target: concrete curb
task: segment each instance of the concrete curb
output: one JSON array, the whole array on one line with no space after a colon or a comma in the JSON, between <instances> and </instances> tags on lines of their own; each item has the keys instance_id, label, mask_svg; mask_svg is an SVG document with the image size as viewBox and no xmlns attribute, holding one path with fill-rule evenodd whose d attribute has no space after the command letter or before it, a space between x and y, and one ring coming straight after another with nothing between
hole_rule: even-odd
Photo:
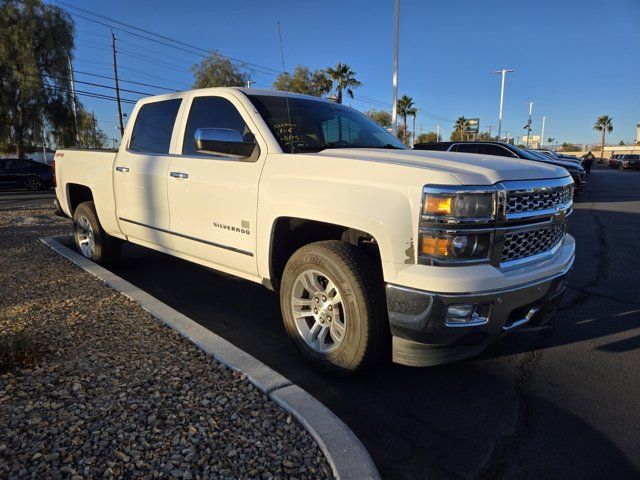
<instances>
[{"instance_id":1,"label":"concrete curb","mask_svg":"<svg viewBox=\"0 0 640 480\"><path fill-rule=\"evenodd\" d=\"M156 318L188 339L217 360L232 369L244 373L250 382L298 420L317 442L331 467L335 479L379 479L380 475L367 451L355 434L331 411L307 392L244 351L120 277L91 261L63 244L69 242L69 236L60 237L46 237L39 239L56 252L82 269L102 280L105 284L134 301Z\"/></svg>"}]
</instances>

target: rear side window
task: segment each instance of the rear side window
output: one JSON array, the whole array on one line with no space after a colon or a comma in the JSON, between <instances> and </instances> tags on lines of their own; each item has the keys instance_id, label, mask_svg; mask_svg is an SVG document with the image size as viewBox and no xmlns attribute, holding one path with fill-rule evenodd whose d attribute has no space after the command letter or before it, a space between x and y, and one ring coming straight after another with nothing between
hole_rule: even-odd
<instances>
[{"instance_id":1,"label":"rear side window","mask_svg":"<svg viewBox=\"0 0 640 480\"><path fill-rule=\"evenodd\" d=\"M27 168L29 165L29 163L24 161L14 160L10 160L5 162L5 167L3 167L7 170L15 170Z\"/></svg>"},{"instance_id":2,"label":"rear side window","mask_svg":"<svg viewBox=\"0 0 640 480\"><path fill-rule=\"evenodd\" d=\"M478 145L476 144L456 144L455 149L454 147L453 151L469 153L478 153Z\"/></svg>"},{"instance_id":3,"label":"rear side window","mask_svg":"<svg viewBox=\"0 0 640 480\"><path fill-rule=\"evenodd\" d=\"M502 147L497 145L489 144L484 145L480 144L478 148L478 153L488 155L500 156L509 157L513 157L514 155L506 149Z\"/></svg>"},{"instance_id":4,"label":"rear side window","mask_svg":"<svg viewBox=\"0 0 640 480\"><path fill-rule=\"evenodd\" d=\"M192 103L184 135L182 151L183 154L203 154L196 151L194 137L197 128L219 128L230 129L238 131L243 137L247 141L253 138L251 133L235 106L227 99L220 97L195 97Z\"/></svg>"},{"instance_id":5,"label":"rear side window","mask_svg":"<svg viewBox=\"0 0 640 480\"><path fill-rule=\"evenodd\" d=\"M129 145L129 150L137 152L141 152L155 154L165 154L169 152L171 138L181 99L173 99L164 101L155 102L143 105L138 113Z\"/></svg>"}]
</instances>

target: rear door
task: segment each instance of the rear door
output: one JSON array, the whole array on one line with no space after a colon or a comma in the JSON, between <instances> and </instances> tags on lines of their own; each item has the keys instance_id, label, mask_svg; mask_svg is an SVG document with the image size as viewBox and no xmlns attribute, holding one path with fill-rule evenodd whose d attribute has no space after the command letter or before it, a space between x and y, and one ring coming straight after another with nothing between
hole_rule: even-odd
<instances>
[{"instance_id":1,"label":"rear door","mask_svg":"<svg viewBox=\"0 0 640 480\"><path fill-rule=\"evenodd\" d=\"M169 154L175 126L182 98L173 98L168 100L151 101L140 106L133 121L135 122L126 148L122 148L116 157L113 173L117 216L121 230L127 236L140 242L171 249L171 238L169 234L169 212L167 188L168 175L171 158Z\"/></svg>"},{"instance_id":2,"label":"rear door","mask_svg":"<svg viewBox=\"0 0 640 480\"><path fill-rule=\"evenodd\" d=\"M255 256L258 183L266 151L266 145L241 102L233 94L222 92L216 95L201 93L192 94L186 104L178 147L171 161L168 189L173 243L177 251L203 261L215 268L247 278L254 278L257 273ZM254 138L260 147L249 160L196 152L194 135L197 128L220 128L236 130L247 140Z\"/></svg>"}]
</instances>

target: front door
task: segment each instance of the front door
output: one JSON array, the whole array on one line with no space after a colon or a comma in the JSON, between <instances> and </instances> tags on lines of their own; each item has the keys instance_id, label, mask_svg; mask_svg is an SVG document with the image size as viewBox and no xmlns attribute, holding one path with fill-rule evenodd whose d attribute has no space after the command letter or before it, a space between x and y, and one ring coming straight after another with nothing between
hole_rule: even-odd
<instances>
[{"instance_id":1,"label":"front door","mask_svg":"<svg viewBox=\"0 0 640 480\"><path fill-rule=\"evenodd\" d=\"M255 248L258 185L262 166L262 159L257 148L252 157L243 159L200 153L195 149L194 134L198 128L221 128L237 130L246 140L257 131L240 102L231 95L212 96L194 94L191 98L182 135L179 149L171 159L168 188L173 245L177 251L189 257L193 257L217 269L247 278L255 278L257 271Z\"/></svg>"},{"instance_id":2,"label":"front door","mask_svg":"<svg viewBox=\"0 0 640 480\"><path fill-rule=\"evenodd\" d=\"M113 173L117 215L121 230L125 235L142 243L167 249L171 247L167 186L170 161L169 153L173 131L181 101L177 98L163 101L156 101L144 104L140 108L135 118L135 123L127 148L121 148L116 160Z\"/></svg>"}]
</instances>

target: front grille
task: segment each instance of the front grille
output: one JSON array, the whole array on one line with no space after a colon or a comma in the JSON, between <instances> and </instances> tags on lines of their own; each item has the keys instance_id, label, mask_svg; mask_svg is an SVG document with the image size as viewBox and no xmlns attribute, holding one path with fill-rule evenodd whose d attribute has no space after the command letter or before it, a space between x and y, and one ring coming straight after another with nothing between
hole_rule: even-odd
<instances>
[{"instance_id":1,"label":"front grille","mask_svg":"<svg viewBox=\"0 0 640 480\"><path fill-rule=\"evenodd\" d=\"M564 233L564 224L555 224L553 225L537 229L505 234L503 247L501 253L500 262L503 263L524 258L551 250L554 247L562 240Z\"/></svg>"},{"instance_id":2,"label":"front grille","mask_svg":"<svg viewBox=\"0 0 640 480\"><path fill-rule=\"evenodd\" d=\"M506 211L507 215L538 211L557 208L569 204L572 200L573 193L571 184L568 186L557 186L549 188L544 187L540 188L517 190L511 190L507 192L507 206Z\"/></svg>"}]
</instances>

